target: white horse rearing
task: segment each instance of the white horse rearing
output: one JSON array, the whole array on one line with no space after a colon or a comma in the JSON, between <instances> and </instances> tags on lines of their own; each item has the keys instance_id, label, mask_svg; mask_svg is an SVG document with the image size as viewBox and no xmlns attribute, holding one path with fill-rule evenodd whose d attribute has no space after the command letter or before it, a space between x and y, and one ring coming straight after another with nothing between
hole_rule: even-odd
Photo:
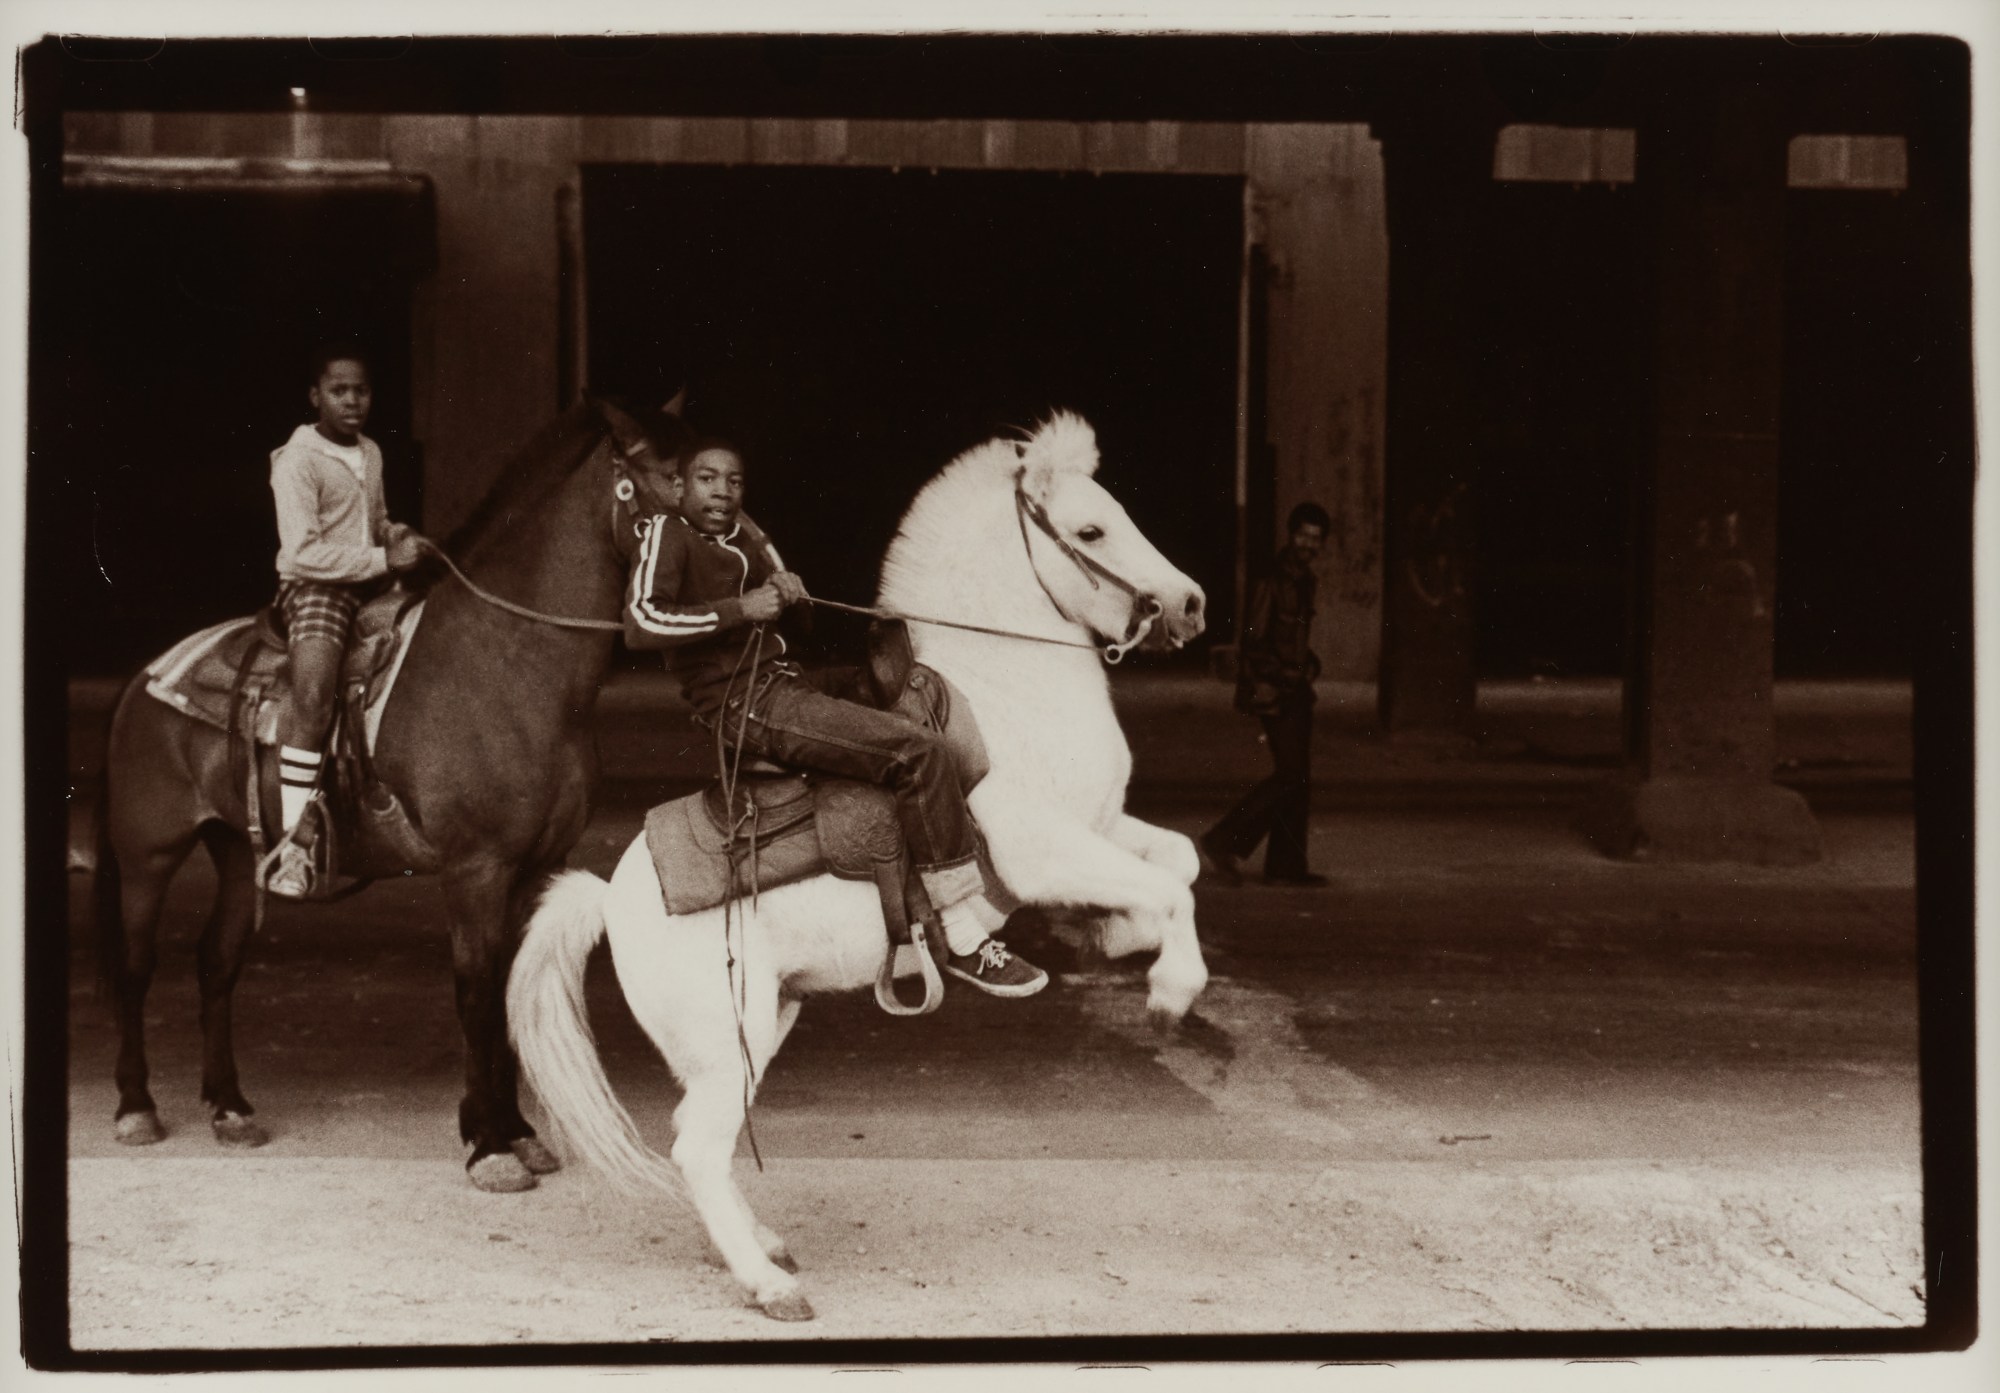
<instances>
[{"instance_id":1,"label":"white horse rearing","mask_svg":"<svg viewBox=\"0 0 2000 1393\"><path fill-rule=\"evenodd\" d=\"M722 909L670 918L643 834L628 847L609 883L583 871L558 876L529 923L510 980L507 1015L520 1060L559 1138L626 1188L661 1188L691 1200L727 1267L766 1314L789 1321L812 1317L784 1242L755 1219L730 1170L748 1099L796 1018L804 995L867 987L875 981L888 940L875 886L823 876L764 892L734 910L742 1024L752 1072L749 1088L724 952ZM926 625L912 626L917 657L946 676L973 706L992 768L968 799L1001 880L1024 903L1089 910L1107 956L1155 950L1148 1003L1157 1023L1173 1024L1185 1014L1208 980L1194 925L1192 890L1200 862L1189 839L1123 813L1131 760L1101 661L1092 651ZM915 497L883 562L879 603L895 610L1061 640L1113 644L1140 635L1157 605L1155 639L1177 647L1203 630L1203 592L1157 552L1093 476L1099 459L1093 431L1081 418L1059 413L1023 443L995 439L956 458ZM685 1087L675 1118L674 1169L645 1145L608 1086L583 1010L586 955L606 934L629 1007ZM1136 594L1100 579L1081 558L1128 582Z\"/></svg>"}]
</instances>

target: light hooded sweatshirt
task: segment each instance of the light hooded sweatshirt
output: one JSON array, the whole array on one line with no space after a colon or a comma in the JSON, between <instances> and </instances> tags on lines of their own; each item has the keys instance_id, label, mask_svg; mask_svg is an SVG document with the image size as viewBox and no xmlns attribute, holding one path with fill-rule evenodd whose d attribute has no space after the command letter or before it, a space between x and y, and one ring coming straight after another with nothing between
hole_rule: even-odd
<instances>
[{"instance_id":1,"label":"light hooded sweatshirt","mask_svg":"<svg viewBox=\"0 0 2000 1393\"><path fill-rule=\"evenodd\" d=\"M271 457L271 478L280 543L275 565L281 580L353 583L379 578L389 570L383 543L389 524L383 485L383 462L379 446L365 435L345 451L324 438L312 424L303 424ZM358 473L347 460L357 448L364 464Z\"/></svg>"}]
</instances>

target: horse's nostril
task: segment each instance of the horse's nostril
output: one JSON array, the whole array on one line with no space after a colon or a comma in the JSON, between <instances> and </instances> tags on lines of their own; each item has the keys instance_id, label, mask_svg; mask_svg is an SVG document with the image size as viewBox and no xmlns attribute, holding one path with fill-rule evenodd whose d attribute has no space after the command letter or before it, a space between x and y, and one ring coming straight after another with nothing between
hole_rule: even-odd
<instances>
[{"instance_id":1,"label":"horse's nostril","mask_svg":"<svg viewBox=\"0 0 2000 1393\"><path fill-rule=\"evenodd\" d=\"M1185 602L1184 613L1190 619L1199 617L1202 611L1203 603L1202 597L1198 594L1190 594Z\"/></svg>"}]
</instances>

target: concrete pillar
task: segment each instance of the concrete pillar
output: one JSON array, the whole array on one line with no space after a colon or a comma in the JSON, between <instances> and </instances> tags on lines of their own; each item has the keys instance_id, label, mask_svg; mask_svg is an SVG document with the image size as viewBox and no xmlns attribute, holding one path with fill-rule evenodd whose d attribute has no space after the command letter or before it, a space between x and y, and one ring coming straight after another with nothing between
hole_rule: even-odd
<instances>
[{"instance_id":1,"label":"concrete pillar","mask_svg":"<svg viewBox=\"0 0 2000 1393\"><path fill-rule=\"evenodd\" d=\"M414 316L415 431L427 450L423 530L443 537L470 512L514 452L562 408L557 190L576 170L578 117L398 116L385 118L386 154L400 167L427 172L436 190L439 273L418 287Z\"/></svg>"},{"instance_id":2,"label":"concrete pillar","mask_svg":"<svg viewBox=\"0 0 2000 1393\"><path fill-rule=\"evenodd\" d=\"M1775 785L1772 676L1781 371L1785 133L1769 98L1747 85L1684 95L1639 135L1639 186L1655 224L1658 304L1655 331L1656 444L1638 490L1633 656L1625 693L1628 769L1595 796L1584 816L1584 832L1608 855L1790 864L1819 858L1818 826L1800 794Z\"/></svg>"},{"instance_id":3,"label":"concrete pillar","mask_svg":"<svg viewBox=\"0 0 2000 1393\"><path fill-rule=\"evenodd\" d=\"M1475 696L1475 478L1480 430L1468 386L1479 344L1478 210L1486 201L1492 174L1494 128L1484 120L1416 112L1382 122L1389 238L1388 398L1385 461L1385 549L1380 719L1388 732L1466 736L1472 730Z\"/></svg>"},{"instance_id":4,"label":"concrete pillar","mask_svg":"<svg viewBox=\"0 0 2000 1393\"><path fill-rule=\"evenodd\" d=\"M1379 148L1360 124L1264 124L1247 127L1245 163L1266 260L1265 303L1252 318L1266 333L1264 427L1270 457L1250 460L1253 473L1267 469L1268 513L1252 520L1263 534L1248 538L1251 569L1283 541L1284 521L1292 506L1310 497L1329 509L1333 526L1322 561L1314 642L1328 677L1366 680L1376 673L1381 626L1383 375L1387 255Z\"/></svg>"}]
</instances>

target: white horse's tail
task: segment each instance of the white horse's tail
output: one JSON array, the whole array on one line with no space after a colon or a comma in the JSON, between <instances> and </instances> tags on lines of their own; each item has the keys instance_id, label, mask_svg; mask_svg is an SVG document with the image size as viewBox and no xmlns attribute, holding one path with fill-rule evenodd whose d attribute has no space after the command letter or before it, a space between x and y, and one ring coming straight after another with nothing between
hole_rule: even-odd
<instances>
[{"instance_id":1,"label":"white horse's tail","mask_svg":"<svg viewBox=\"0 0 2000 1393\"><path fill-rule=\"evenodd\" d=\"M511 973L507 995L509 1030L524 1073L541 1101L554 1133L576 1154L623 1191L662 1190L687 1203L686 1191L677 1171L668 1160L646 1146L630 1116L611 1090L587 1017L584 987L588 956L605 931L604 908L608 884L592 873L570 870L556 876L527 925Z\"/></svg>"}]
</instances>

